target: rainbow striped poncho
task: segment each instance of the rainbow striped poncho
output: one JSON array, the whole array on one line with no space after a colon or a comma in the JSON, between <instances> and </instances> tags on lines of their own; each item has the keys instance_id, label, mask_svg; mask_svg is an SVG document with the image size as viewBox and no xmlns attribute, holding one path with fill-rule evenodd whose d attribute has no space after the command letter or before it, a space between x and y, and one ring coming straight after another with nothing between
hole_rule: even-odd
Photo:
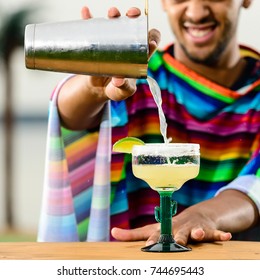
<instances>
[{"instance_id":1,"label":"rainbow striped poncho","mask_svg":"<svg viewBox=\"0 0 260 280\"><path fill-rule=\"evenodd\" d=\"M148 187L145 182L134 177L131 168L131 155L111 153L113 143L122 137L133 136L140 138L146 142L164 142L159 127L158 110L150 91L146 80L138 80L137 92L125 101L117 102L108 102L101 125L96 131L69 131L61 126L56 103L56 99L62 83L55 89L50 102L43 201L39 228L38 241L58 242L71 241L111 241L110 230L113 226L132 228L155 222L154 215L154 207L159 204L159 194ZM241 55L247 59L248 65L243 78L231 89L223 87L208 80L187 68L173 58L173 45L169 45L162 51L157 51L149 61L149 75L155 79L161 88L163 110L168 124L167 136L173 138L172 142L190 142L199 143L201 148L201 165L198 177L185 183L183 187L173 195L178 204L178 211L203 200L211 198L222 188L235 188L247 193L254 200L260 212L260 72L259 53L241 45Z\"/></svg>"}]
</instances>

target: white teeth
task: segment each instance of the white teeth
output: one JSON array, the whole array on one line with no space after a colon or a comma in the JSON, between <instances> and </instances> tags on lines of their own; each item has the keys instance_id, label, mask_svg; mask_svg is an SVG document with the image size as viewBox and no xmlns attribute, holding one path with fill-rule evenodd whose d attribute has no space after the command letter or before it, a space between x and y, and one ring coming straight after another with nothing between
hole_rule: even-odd
<instances>
[{"instance_id":1,"label":"white teeth","mask_svg":"<svg viewBox=\"0 0 260 280\"><path fill-rule=\"evenodd\" d=\"M202 29L204 30L200 29L190 28L189 31L190 35L194 36L192 37L200 38L206 35L210 32L210 29Z\"/></svg>"}]
</instances>

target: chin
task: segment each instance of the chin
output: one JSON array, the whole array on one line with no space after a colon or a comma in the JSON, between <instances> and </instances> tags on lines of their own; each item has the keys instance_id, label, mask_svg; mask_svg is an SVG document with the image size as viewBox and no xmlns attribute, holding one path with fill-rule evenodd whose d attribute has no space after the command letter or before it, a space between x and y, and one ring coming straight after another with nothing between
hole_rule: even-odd
<instances>
[{"instance_id":1,"label":"chin","mask_svg":"<svg viewBox=\"0 0 260 280\"><path fill-rule=\"evenodd\" d=\"M184 50L185 53L189 60L195 63L197 63L207 65L215 65L219 59L219 56L216 52L207 50L203 51L202 51L200 47L199 49L191 51Z\"/></svg>"}]
</instances>

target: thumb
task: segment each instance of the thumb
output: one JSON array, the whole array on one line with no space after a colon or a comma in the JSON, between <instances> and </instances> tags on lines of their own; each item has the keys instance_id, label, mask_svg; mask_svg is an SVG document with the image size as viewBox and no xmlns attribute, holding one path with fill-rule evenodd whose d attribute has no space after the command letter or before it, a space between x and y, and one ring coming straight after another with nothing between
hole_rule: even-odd
<instances>
[{"instance_id":1,"label":"thumb","mask_svg":"<svg viewBox=\"0 0 260 280\"><path fill-rule=\"evenodd\" d=\"M123 229L115 227L111 229L111 234L116 240L121 241L137 241L144 240L147 238L144 232L140 228L134 229Z\"/></svg>"},{"instance_id":2,"label":"thumb","mask_svg":"<svg viewBox=\"0 0 260 280\"><path fill-rule=\"evenodd\" d=\"M114 227L111 231L112 236L117 240L122 241L141 241L146 240L155 241L155 243L158 239L160 230L158 230L158 225L156 224L151 224L153 225L148 225L143 227L132 229L122 229Z\"/></svg>"}]
</instances>

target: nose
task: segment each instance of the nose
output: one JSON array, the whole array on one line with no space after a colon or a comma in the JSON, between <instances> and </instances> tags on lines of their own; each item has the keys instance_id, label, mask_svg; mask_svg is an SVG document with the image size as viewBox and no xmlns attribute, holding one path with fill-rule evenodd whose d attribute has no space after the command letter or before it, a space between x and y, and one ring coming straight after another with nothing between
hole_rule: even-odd
<instances>
[{"instance_id":1,"label":"nose","mask_svg":"<svg viewBox=\"0 0 260 280\"><path fill-rule=\"evenodd\" d=\"M187 6L185 12L186 17L190 19L191 21L196 22L200 22L200 21L210 15L210 10L208 5L208 1L200 0L192 0L187 2Z\"/></svg>"}]
</instances>

